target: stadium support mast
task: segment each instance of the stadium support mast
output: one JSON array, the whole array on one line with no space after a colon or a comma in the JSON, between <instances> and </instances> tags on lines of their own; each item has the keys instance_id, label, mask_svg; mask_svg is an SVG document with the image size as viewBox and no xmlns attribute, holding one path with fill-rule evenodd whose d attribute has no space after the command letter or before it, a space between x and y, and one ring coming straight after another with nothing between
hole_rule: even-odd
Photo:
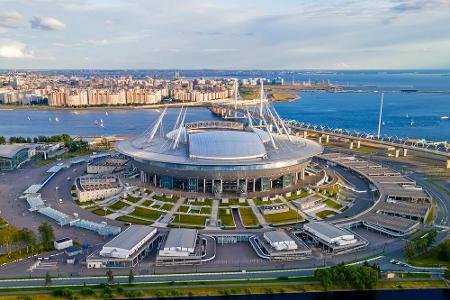
<instances>
[{"instance_id":1,"label":"stadium support mast","mask_svg":"<svg viewBox=\"0 0 450 300\"><path fill-rule=\"evenodd\" d=\"M173 127L173 131L174 130L179 127L178 126L178 125L180 121L181 117L183 113L183 106L182 106L178 115L175 123Z\"/></svg>"},{"instance_id":2,"label":"stadium support mast","mask_svg":"<svg viewBox=\"0 0 450 300\"><path fill-rule=\"evenodd\" d=\"M378 124L377 137L379 140L381 131L382 117L383 107L384 97L384 93L381 94L380 104L379 119Z\"/></svg>"},{"instance_id":3,"label":"stadium support mast","mask_svg":"<svg viewBox=\"0 0 450 300\"><path fill-rule=\"evenodd\" d=\"M237 116L237 110L238 94L238 87L237 78L234 82L234 105L235 115L235 119Z\"/></svg>"},{"instance_id":4,"label":"stadium support mast","mask_svg":"<svg viewBox=\"0 0 450 300\"><path fill-rule=\"evenodd\" d=\"M260 98L260 102L259 113L261 117L260 120L260 126L262 126L262 121L261 119L263 115L263 106L264 92L263 81L261 78L260 85L261 83Z\"/></svg>"},{"instance_id":5,"label":"stadium support mast","mask_svg":"<svg viewBox=\"0 0 450 300\"><path fill-rule=\"evenodd\" d=\"M165 107L165 108L158 118L149 135L145 142L148 143L149 143L152 141L158 130L167 111L167 107Z\"/></svg>"},{"instance_id":6,"label":"stadium support mast","mask_svg":"<svg viewBox=\"0 0 450 300\"><path fill-rule=\"evenodd\" d=\"M178 131L177 134L173 147L173 149L176 149L179 143L179 139L183 128L184 128L184 123L186 115L187 109L186 107L186 109L179 125Z\"/></svg>"},{"instance_id":7,"label":"stadium support mast","mask_svg":"<svg viewBox=\"0 0 450 300\"><path fill-rule=\"evenodd\" d=\"M289 140L290 141L292 142L292 139L285 125L285 121L281 118L275 108L273 106L273 113L274 113L276 118L277 118L281 125L281 126L283 129Z\"/></svg>"},{"instance_id":8,"label":"stadium support mast","mask_svg":"<svg viewBox=\"0 0 450 300\"><path fill-rule=\"evenodd\" d=\"M276 128L278 133L281 135L283 134L283 133L280 127L279 126L277 118L275 118L274 114L272 112L269 107L270 106L266 106L266 110L267 110L272 121Z\"/></svg>"}]
</instances>

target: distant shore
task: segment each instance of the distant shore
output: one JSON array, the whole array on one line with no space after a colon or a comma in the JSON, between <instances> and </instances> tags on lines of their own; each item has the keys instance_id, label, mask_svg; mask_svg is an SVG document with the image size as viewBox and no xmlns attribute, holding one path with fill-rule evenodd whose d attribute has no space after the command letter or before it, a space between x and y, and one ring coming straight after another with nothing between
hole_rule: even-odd
<instances>
[{"instance_id":1,"label":"distant shore","mask_svg":"<svg viewBox=\"0 0 450 300\"><path fill-rule=\"evenodd\" d=\"M118 106L98 106L76 107L60 107L44 105L0 105L0 111L3 110L44 110L67 111L71 111L90 110L94 111L99 110L126 110L149 109L155 109L167 107L169 108L192 107L206 107L210 106L213 102L186 102L184 103L161 103L157 104L145 105L134 106L130 105Z\"/></svg>"}]
</instances>

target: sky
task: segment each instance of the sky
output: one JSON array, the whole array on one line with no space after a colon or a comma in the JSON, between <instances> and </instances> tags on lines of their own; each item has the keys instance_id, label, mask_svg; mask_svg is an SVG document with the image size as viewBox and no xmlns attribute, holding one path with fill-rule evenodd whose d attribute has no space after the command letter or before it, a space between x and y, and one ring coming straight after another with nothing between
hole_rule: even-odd
<instances>
[{"instance_id":1,"label":"sky","mask_svg":"<svg viewBox=\"0 0 450 300\"><path fill-rule=\"evenodd\" d=\"M0 0L0 69L162 69L358 69L429 69L450 68L450 0L271 0L177 0Z\"/></svg>"}]
</instances>

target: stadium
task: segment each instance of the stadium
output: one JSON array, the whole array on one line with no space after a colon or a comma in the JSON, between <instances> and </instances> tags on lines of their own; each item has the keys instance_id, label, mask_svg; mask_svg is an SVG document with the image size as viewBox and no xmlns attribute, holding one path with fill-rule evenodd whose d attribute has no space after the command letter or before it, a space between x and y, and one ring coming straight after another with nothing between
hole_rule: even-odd
<instances>
[{"instance_id":1,"label":"stadium","mask_svg":"<svg viewBox=\"0 0 450 300\"><path fill-rule=\"evenodd\" d=\"M181 109L175 122L166 134L161 126L167 110L162 112L152 126L141 135L119 142L116 146L116 150L131 159L132 163L141 173L141 181L165 189L197 193L212 194L217 197L226 195L242 197L250 193L278 193L301 184L305 176L305 170L312 157L322 152L324 147L313 141L291 135L272 107L264 110L273 119L269 122L265 120L259 121L259 126L249 115L245 122L211 120L185 123L186 110Z\"/></svg>"}]
</instances>

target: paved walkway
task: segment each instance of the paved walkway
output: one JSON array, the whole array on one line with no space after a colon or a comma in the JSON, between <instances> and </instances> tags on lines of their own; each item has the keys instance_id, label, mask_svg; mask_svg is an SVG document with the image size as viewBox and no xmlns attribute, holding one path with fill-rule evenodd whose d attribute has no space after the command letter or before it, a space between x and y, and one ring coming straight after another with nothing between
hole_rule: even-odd
<instances>
[{"instance_id":1,"label":"paved walkway","mask_svg":"<svg viewBox=\"0 0 450 300\"><path fill-rule=\"evenodd\" d=\"M211 227L217 227L217 223L218 211L220 202L221 201L216 199L214 200L213 200L211 209L210 224Z\"/></svg>"}]
</instances>

